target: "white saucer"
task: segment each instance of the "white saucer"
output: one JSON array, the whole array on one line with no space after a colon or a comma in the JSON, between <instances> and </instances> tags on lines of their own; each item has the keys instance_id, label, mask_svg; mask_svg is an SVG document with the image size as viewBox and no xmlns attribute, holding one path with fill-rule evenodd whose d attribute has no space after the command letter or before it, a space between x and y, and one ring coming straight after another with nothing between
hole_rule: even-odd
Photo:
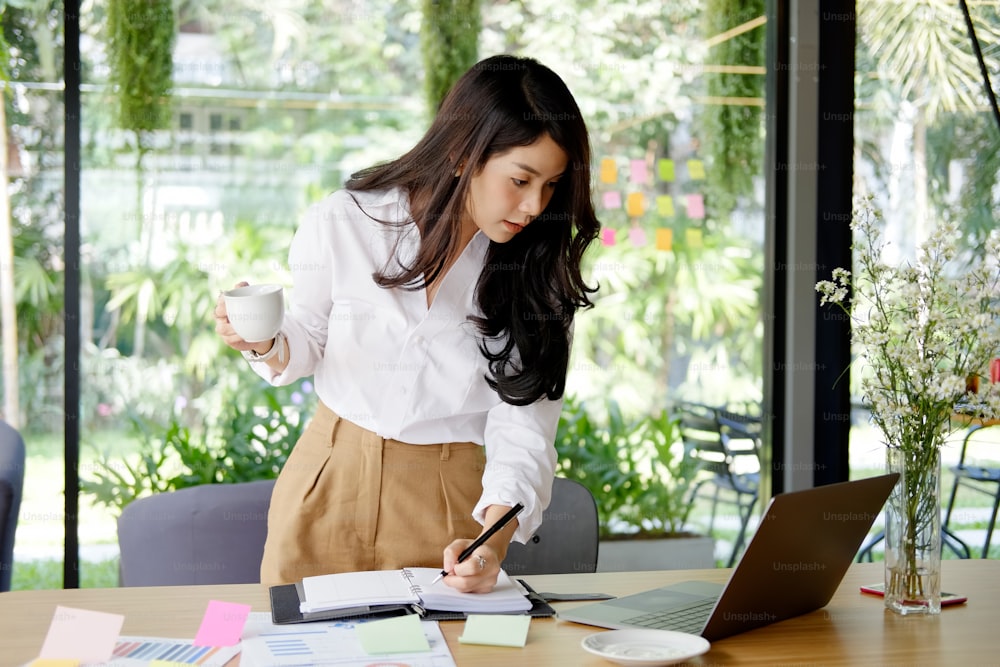
<instances>
[{"instance_id":1,"label":"white saucer","mask_svg":"<svg viewBox=\"0 0 1000 667\"><path fill-rule=\"evenodd\" d=\"M710 644L707 640L697 635L673 631L648 629L624 629L597 633L587 636L581 642L582 647L589 652L615 663L632 667L644 666L649 667L672 664L692 658L708 651Z\"/></svg>"}]
</instances>

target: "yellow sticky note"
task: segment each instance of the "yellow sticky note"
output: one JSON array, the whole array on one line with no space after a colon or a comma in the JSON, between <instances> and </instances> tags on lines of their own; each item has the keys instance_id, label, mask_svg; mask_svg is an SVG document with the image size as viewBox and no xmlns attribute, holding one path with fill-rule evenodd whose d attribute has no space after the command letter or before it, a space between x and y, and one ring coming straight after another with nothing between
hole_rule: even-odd
<instances>
[{"instance_id":1,"label":"yellow sticky note","mask_svg":"<svg viewBox=\"0 0 1000 667\"><path fill-rule=\"evenodd\" d=\"M615 160L612 158L602 158L600 165L600 181L604 183L612 184L617 182L617 168Z\"/></svg>"},{"instance_id":2,"label":"yellow sticky note","mask_svg":"<svg viewBox=\"0 0 1000 667\"><path fill-rule=\"evenodd\" d=\"M627 195L626 202L626 211L629 216L636 217L644 215L646 205L643 193L639 192L632 192Z\"/></svg>"},{"instance_id":3,"label":"yellow sticky note","mask_svg":"<svg viewBox=\"0 0 1000 667\"><path fill-rule=\"evenodd\" d=\"M496 615L470 614L467 618L462 635L459 638L459 642L465 644L475 644L514 647L525 647L527 636L530 625L531 617L527 615Z\"/></svg>"},{"instance_id":4,"label":"yellow sticky note","mask_svg":"<svg viewBox=\"0 0 1000 667\"><path fill-rule=\"evenodd\" d=\"M686 242L688 247L693 248L700 248L703 244L703 237L702 230L698 228L690 228L686 230Z\"/></svg>"},{"instance_id":5,"label":"yellow sticky note","mask_svg":"<svg viewBox=\"0 0 1000 667\"><path fill-rule=\"evenodd\" d=\"M78 667L81 663L77 660L67 659L38 658L28 664L28 667Z\"/></svg>"},{"instance_id":6,"label":"yellow sticky note","mask_svg":"<svg viewBox=\"0 0 1000 667\"><path fill-rule=\"evenodd\" d=\"M704 180L706 176L704 164L702 160L696 159L691 159L687 161L687 165L689 176L691 180Z\"/></svg>"},{"instance_id":7,"label":"yellow sticky note","mask_svg":"<svg viewBox=\"0 0 1000 667\"><path fill-rule=\"evenodd\" d=\"M356 632L363 649L369 654L384 654L418 652L430 651L430 646L418 616L413 613L408 615L361 623L356 626Z\"/></svg>"},{"instance_id":8,"label":"yellow sticky note","mask_svg":"<svg viewBox=\"0 0 1000 667\"><path fill-rule=\"evenodd\" d=\"M668 182L673 182L675 178L675 165L672 159L663 158L658 161L658 173L660 180Z\"/></svg>"},{"instance_id":9,"label":"yellow sticky note","mask_svg":"<svg viewBox=\"0 0 1000 667\"><path fill-rule=\"evenodd\" d=\"M656 199L657 210L660 215L666 217L673 217L675 214L674 202L672 196L668 195L658 195Z\"/></svg>"},{"instance_id":10,"label":"yellow sticky note","mask_svg":"<svg viewBox=\"0 0 1000 667\"><path fill-rule=\"evenodd\" d=\"M670 251L672 248L672 244L673 230L669 228L658 228L656 231L655 245L658 250Z\"/></svg>"}]
</instances>

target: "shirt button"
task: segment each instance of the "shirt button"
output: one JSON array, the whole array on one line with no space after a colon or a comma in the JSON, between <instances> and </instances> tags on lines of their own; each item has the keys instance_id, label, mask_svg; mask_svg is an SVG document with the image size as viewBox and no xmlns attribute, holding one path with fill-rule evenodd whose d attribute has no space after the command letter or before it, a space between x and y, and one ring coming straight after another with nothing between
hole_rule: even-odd
<instances>
[{"instance_id":1,"label":"shirt button","mask_svg":"<svg viewBox=\"0 0 1000 667\"><path fill-rule=\"evenodd\" d=\"M425 346L426 340L421 336L417 336L414 340L415 345L418 347L422 348Z\"/></svg>"}]
</instances>

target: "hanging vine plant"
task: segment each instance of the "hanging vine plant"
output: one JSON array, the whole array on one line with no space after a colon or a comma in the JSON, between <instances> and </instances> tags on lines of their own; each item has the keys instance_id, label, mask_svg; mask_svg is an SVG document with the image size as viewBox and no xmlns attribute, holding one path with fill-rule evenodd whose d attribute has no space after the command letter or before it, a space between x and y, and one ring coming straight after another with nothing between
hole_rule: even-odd
<instances>
[{"instance_id":1,"label":"hanging vine plant","mask_svg":"<svg viewBox=\"0 0 1000 667\"><path fill-rule=\"evenodd\" d=\"M145 255L144 264L148 264L153 241L150 224L143 205L145 184L144 157L153 149L152 132L169 127L172 115L171 96L173 69L173 50L176 32L172 0L108 0L108 36L109 80L113 89L115 122L121 128L134 134L136 151L136 192L135 209L136 231ZM146 326L145 318L136 318L133 355L143 357Z\"/></svg>"},{"instance_id":2,"label":"hanging vine plant","mask_svg":"<svg viewBox=\"0 0 1000 667\"><path fill-rule=\"evenodd\" d=\"M480 0L422 0L423 17L421 29L421 44L425 73L425 92L429 108L432 115L436 112L445 95L458 78L478 60L478 43L481 25Z\"/></svg>"},{"instance_id":3,"label":"hanging vine plant","mask_svg":"<svg viewBox=\"0 0 1000 667\"><path fill-rule=\"evenodd\" d=\"M707 95L723 102L706 106L699 119L704 151L712 162L706 176L713 195L708 204L714 217L726 219L742 197L750 195L753 190L753 176L760 173L763 155L763 107L741 101L764 100L764 76L737 72L706 73ZM739 66L756 66L765 62L766 30L762 25L738 34L715 45L709 51L707 62L718 65ZM766 14L766 0L709 0L703 13L706 18L706 35L718 35L760 18Z\"/></svg>"},{"instance_id":4,"label":"hanging vine plant","mask_svg":"<svg viewBox=\"0 0 1000 667\"><path fill-rule=\"evenodd\" d=\"M110 73L109 77L115 97L115 119L118 126L135 134L137 154L137 170L141 175L143 158L150 149L150 135L153 131L168 128L171 118L170 98L173 80L173 51L176 33L172 0L108 0L108 50Z\"/></svg>"}]
</instances>

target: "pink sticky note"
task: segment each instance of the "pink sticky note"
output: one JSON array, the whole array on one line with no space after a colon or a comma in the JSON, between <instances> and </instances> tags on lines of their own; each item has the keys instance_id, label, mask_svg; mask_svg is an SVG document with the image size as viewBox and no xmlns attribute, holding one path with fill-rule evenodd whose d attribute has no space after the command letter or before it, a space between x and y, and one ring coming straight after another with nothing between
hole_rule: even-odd
<instances>
[{"instance_id":1,"label":"pink sticky note","mask_svg":"<svg viewBox=\"0 0 1000 667\"><path fill-rule=\"evenodd\" d=\"M648 175L647 166L645 160L639 159L634 159L630 161L630 168L631 182L639 184L645 184L648 180Z\"/></svg>"},{"instance_id":2,"label":"pink sticky note","mask_svg":"<svg viewBox=\"0 0 1000 667\"><path fill-rule=\"evenodd\" d=\"M124 615L57 606L39 655L43 659L64 659L77 660L84 663L90 662L101 663L109 661L112 655L124 621Z\"/></svg>"},{"instance_id":3,"label":"pink sticky note","mask_svg":"<svg viewBox=\"0 0 1000 667\"><path fill-rule=\"evenodd\" d=\"M703 219L705 216L704 200L702 194L690 194L686 196L686 204L687 216L692 219Z\"/></svg>"},{"instance_id":4,"label":"pink sticky note","mask_svg":"<svg viewBox=\"0 0 1000 667\"><path fill-rule=\"evenodd\" d=\"M603 194L603 204L605 209L617 209L621 208L622 202L620 193L617 191L608 191Z\"/></svg>"},{"instance_id":5,"label":"pink sticky note","mask_svg":"<svg viewBox=\"0 0 1000 667\"><path fill-rule=\"evenodd\" d=\"M243 629L251 609L250 605L210 600L193 644L195 646L233 646L241 640Z\"/></svg>"},{"instance_id":6,"label":"pink sticky note","mask_svg":"<svg viewBox=\"0 0 1000 667\"><path fill-rule=\"evenodd\" d=\"M647 240L645 232L642 228L636 228L634 227L629 229L629 237L633 247L642 247L646 245Z\"/></svg>"},{"instance_id":7,"label":"pink sticky note","mask_svg":"<svg viewBox=\"0 0 1000 667\"><path fill-rule=\"evenodd\" d=\"M607 246L614 246L616 242L616 230L612 228L605 227L601 229L601 241L602 245Z\"/></svg>"}]
</instances>

